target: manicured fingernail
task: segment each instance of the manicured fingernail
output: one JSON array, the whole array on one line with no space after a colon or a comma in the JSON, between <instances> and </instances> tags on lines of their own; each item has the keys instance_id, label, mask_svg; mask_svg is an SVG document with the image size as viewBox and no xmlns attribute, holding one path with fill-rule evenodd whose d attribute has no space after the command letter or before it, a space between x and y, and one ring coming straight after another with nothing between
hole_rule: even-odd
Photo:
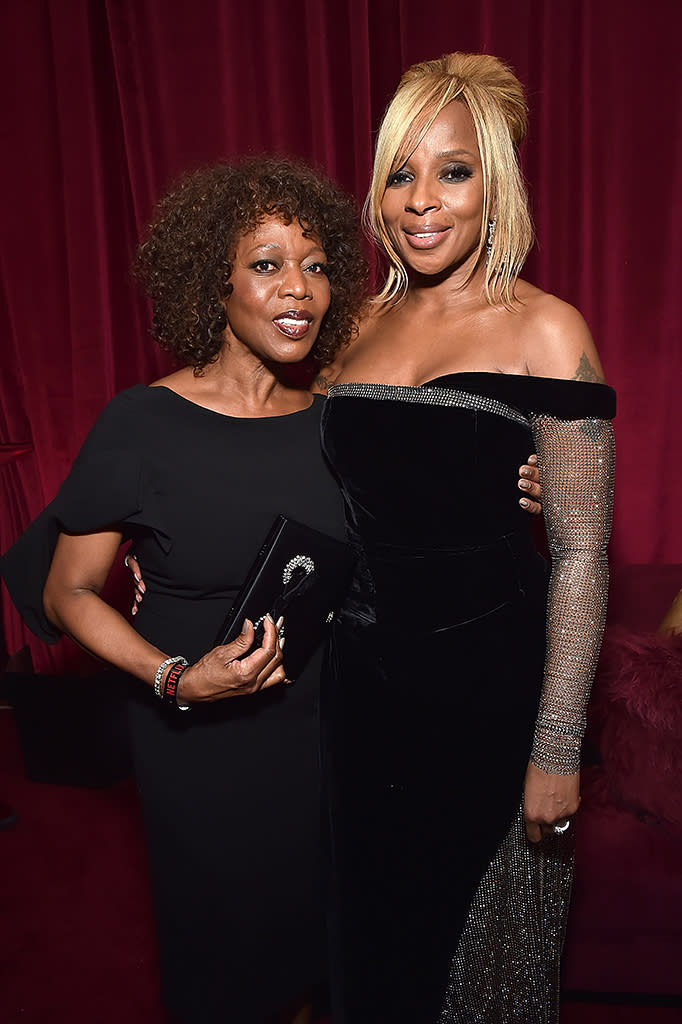
<instances>
[{"instance_id":1,"label":"manicured fingernail","mask_svg":"<svg viewBox=\"0 0 682 1024\"><path fill-rule=\"evenodd\" d=\"M529 502L526 498L521 498L519 504L524 508L528 508L530 503Z\"/></svg>"},{"instance_id":2,"label":"manicured fingernail","mask_svg":"<svg viewBox=\"0 0 682 1024\"><path fill-rule=\"evenodd\" d=\"M141 581L141 577L138 573L134 573L134 578L139 584Z\"/></svg>"},{"instance_id":3,"label":"manicured fingernail","mask_svg":"<svg viewBox=\"0 0 682 1024\"><path fill-rule=\"evenodd\" d=\"M524 466L525 467L522 467L520 471L521 475L525 477L530 476L530 472L529 469Z\"/></svg>"},{"instance_id":4,"label":"manicured fingernail","mask_svg":"<svg viewBox=\"0 0 682 1024\"><path fill-rule=\"evenodd\" d=\"M276 625L279 630L280 629L284 622L284 617L283 615L277 620Z\"/></svg>"},{"instance_id":5,"label":"manicured fingernail","mask_svg":"<svg viewBox=\"0 0 682 1024\"><path fill-rule=\"evenodd\" d=\"M267 612L266 617L274 626L274 620L271 614L271 613Z\"/></svg>"},{"instance_id":6,"label":"manicured fingernail","mask_svg":"<svg viewBox=\"0 0 682 1024\"><path fill-rule=\"evenodd\" d=\"M247 633L251 625L250 619L246 618L245 619L242 626L241 633L243 634Z\"/></svg>"},{"instance_id":7,"label":"manicured fingernail","mask_svg":"<svg viewBox=\"0 0 682 1024\"><path fill-rule=\"evenodd\" d=\"M146 585L140 578L140 582L139 589L140 589L142 593L146 593Z\"/></svg>"},{"instance_id":8,"label":"manicured fingernail","mask_svg":"<svg viewBox=\"0 0 682 1024\"><path fill-rule=\"evenodd\" d=\"M532 486L531 485L530 481L524 479L519 481L519 487L523 489L528 489Z\"/></svg>"},{"instance_id":9,"label":"manicured fingernail","mask_svg":"<svg viewBox=\"0 0 682 1024\"><path fill-rule=\"evenodd\" d=\"M133 616L137 614L137 606L135 603L132 608L132 614Z\"/></svg>"},{"instance_id":10,"label":"manicured fingernail","mask_svg":"<svg viewBox=\"0 0 682 1024\"><path fill-rule=\"evenodd\" d=\"M136 593L135 596L135 600L136 602L140 602L142 599L141 595L138 593Z\"/></svg>"},{"instance_id":11,"label":"manicured fingernail","mask_svg":"<svg viewBox=\"0 0 682 1024\"><path fill-rule=\"evenodd\" d=\"M279 639L279 644L281 651L282 649L283 651L286 640L287 639L283 637Z\"/></svg>"}]
</instances>

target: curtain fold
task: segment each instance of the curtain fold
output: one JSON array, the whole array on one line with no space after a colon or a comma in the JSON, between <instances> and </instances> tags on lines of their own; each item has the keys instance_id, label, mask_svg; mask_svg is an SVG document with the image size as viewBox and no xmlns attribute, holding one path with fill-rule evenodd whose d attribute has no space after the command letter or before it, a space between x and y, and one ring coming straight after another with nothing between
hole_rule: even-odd
<instances>
[{"instance_id":1,"label":"curtain fold","mask_svg":"<svg viewBox=\"0 0 682 1024\"><path fill-rule=\"evenodd\" d=\"M512 65L528 88L531 128L523 153L539 242L528 263L526 277L580 307L593 331L610 381L619 391L617 496L613 557L622 562L682 562L682 541L678 527L682 504L680 382L682 375L679 283L682 270L682 64L677 53L682 11L674 0L653 0L649 4L540 0L486 0L474 5L444 5L426 0L261 0L202 0L201 5L172 0L26 0L0 8L0 86L3 95L1 185L5 201L0 233L0 446L32 445L34 449L0 470L0 547L4 550L53 495L100 408L119 389L166 373L170 364L147 337L147 308L131 283L129 267L135 245L159 196L183 170L248 152L276 151L300 156L326 170L362 202L369 179L374 132L401 73L410 63L456 49L493 52ZM5 596L3 609L9 649L14 650L27 639ZM57 667L66 655L31 644L39 667Z\"/></svg>"}]
</instances>

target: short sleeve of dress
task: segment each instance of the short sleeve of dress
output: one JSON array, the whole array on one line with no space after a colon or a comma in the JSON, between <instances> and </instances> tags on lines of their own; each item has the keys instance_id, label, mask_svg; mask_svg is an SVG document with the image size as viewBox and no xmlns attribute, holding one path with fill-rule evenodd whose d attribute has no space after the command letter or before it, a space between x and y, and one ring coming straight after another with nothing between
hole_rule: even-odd
<instances>
[{"instance_id":1,"label":"short sleeve of dress","mask_svg":"<svg viewBox=\"0 0 682 1024\"><path fill-rule=\"evenodd\" d=\"M568 404L561 409L561 414L539 413L530 415L543 489L543 508L552 563L547 614L547 649L542 693L531 759L538 767L550 773L567 774L579 771L581 742L586 728L586 710L600 649L605 620L608 589L607 546L611 530L614 458L613 432L609 416L612 403L607 395L596 394L595 415L585 415L584 392L579 397L577 418L567 418ZM570 405L570 389L576 382L565 382Z\"/></svg>"},{"instance_id":2,"label":"short sleeve of dress","mask_svg":"<svg viewBox=\"0 0 682 1024\"><path fill-rule=\"evenodd\" d=\"M56 643L60 635L44 614L42 594L60 532L80 534L107 529L120 529L126 534L126 527L140 526L150 528L165 551L170 548L170 540L163 526L161 503L156 499L149 464L137 446L140 438L136 430L135 408L144 389L137 387L121 393L108 404L89 433L69 473L54 499L0 559L0 572L15 605L30 629L45 643Z\"/></svg>"}]
</instances>

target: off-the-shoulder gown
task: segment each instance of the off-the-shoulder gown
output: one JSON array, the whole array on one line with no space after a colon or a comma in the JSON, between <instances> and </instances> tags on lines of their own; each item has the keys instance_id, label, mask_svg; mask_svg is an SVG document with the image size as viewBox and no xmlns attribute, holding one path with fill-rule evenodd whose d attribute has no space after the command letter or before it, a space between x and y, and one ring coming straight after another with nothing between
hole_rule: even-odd
<instances>
[{"instance_id":1,"label":"off-the-shoulder gown","mask_svg":"<svg viewBox=\"0 0 682 1024\"><path fill-rule=\"evenodd\" d=\"M577 771L586 702L600 644L607 590L606 548L611 520L614 393L600 384L490 373L457 373L418 387L345 383L332 387L323 415L323 447L343 489L348 527L360 557L350 601L335 625L328 677L323 692L323 720L330 831L334 1024L548 1024L556 1015L558 959L571 870L570 833L534 848L526 841L520 809L528 758L547 772ZM517 505L516 472L534 446L539 458L552 571L535 549L530 518Z\"/></svg>"}]
</instances>

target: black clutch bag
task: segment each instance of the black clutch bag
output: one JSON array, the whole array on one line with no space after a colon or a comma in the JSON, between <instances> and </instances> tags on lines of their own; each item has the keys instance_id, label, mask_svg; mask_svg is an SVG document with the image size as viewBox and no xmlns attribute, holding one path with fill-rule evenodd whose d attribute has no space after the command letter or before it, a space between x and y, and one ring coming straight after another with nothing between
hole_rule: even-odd
<instances>
[{"instance_id":1,"label":"black clutch bag","mask_svg":"<svg viewBox=\"0 0 682 1024\"><path fill-rule=\"evenodd\" d=\"M352 548L347 544L280 514L273 524L218 634L217 641L219 645L230 643L239 636L245 617L254 622L256 637L251 652L262 642L264 618L269 611L276 622L283 615L285 620L279 638L286 638L284 661L287 677L296 679L312 654L325 638L329 625L347 590L355 559Z\"/></svg>"}]
</instances>

